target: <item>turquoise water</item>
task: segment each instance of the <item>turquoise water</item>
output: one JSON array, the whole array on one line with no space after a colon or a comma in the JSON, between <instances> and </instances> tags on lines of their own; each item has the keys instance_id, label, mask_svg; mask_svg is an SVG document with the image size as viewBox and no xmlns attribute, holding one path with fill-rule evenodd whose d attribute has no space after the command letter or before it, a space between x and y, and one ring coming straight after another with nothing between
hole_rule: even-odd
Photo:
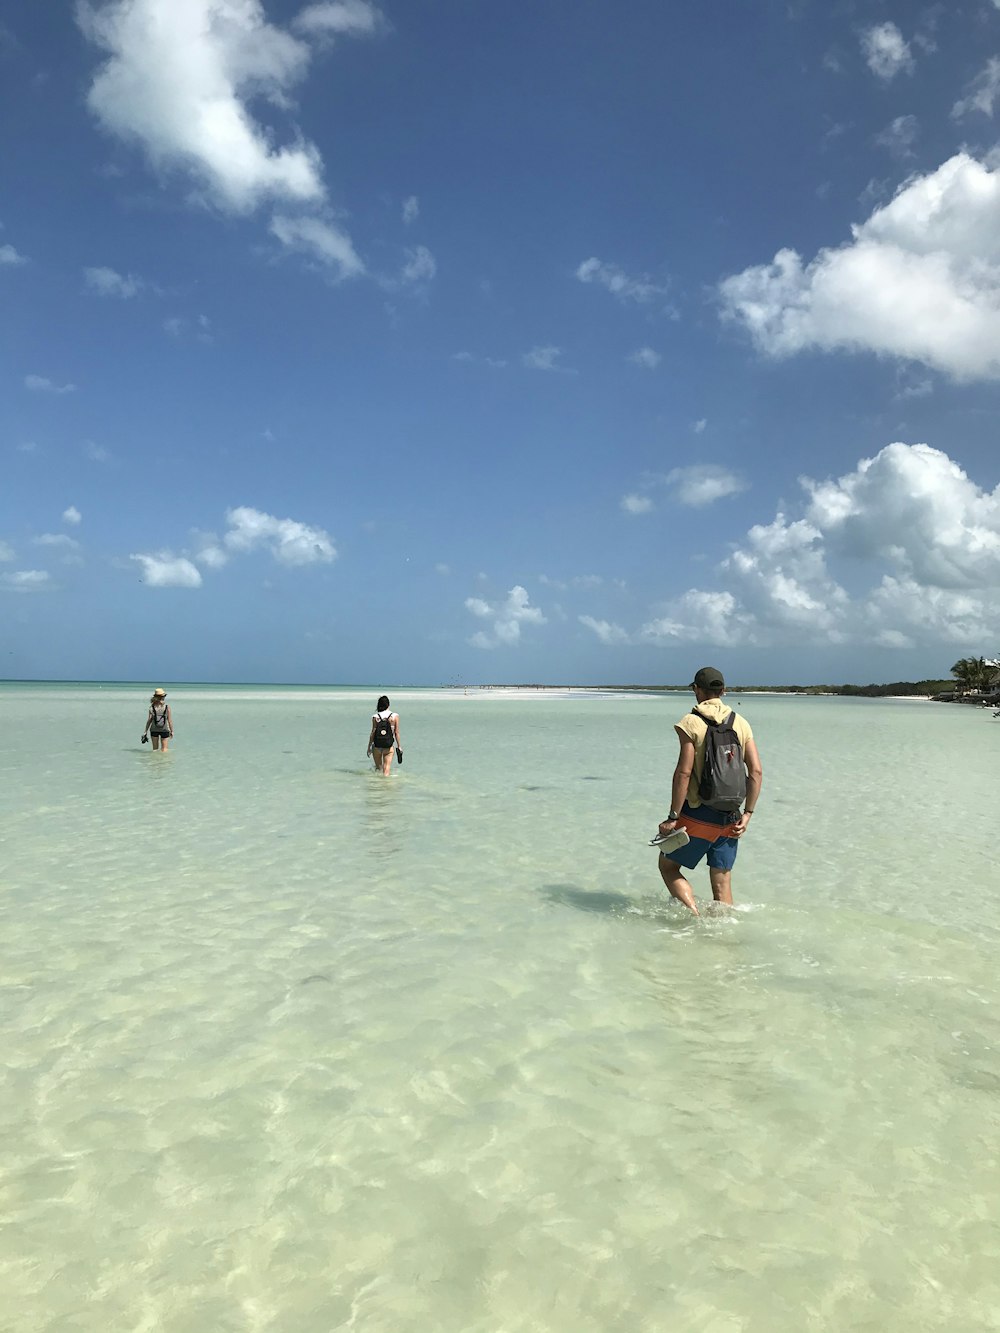
<instances>
[{"instance_id":1,"label":"turquoise water","mask_svg":"<svg viewBox=\"0 0 1000 1333\"><path fill-rule=\"evenodd\" d=\"M765 764L765 791L733 876L738 912L696 920L666 900L646 841L668 805L677 697L393 693L402 722L405 762L382 780L363 757L376 691L171 688L177 736L166 757L138 744L150 689L0 686L0 1024L7 1076L0 1106L0 1281L10 1333L100 1330L434 1333L722 1333L1000 1329L999 877L994 808L1000 729L987 712L916 702L744 697Z\"/></svg>"}]
</instances>

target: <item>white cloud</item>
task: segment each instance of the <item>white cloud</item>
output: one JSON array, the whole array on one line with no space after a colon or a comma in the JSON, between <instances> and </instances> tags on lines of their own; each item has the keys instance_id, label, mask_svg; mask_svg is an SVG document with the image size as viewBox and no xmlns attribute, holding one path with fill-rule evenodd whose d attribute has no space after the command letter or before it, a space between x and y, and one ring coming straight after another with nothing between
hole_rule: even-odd
<instances>
[{"instance_id":1,"label":"white cloud","mask_svg":"<svg viewBox=\"0 0 1000 1333\"><path fill-rule=\"evenodd\" d=\"M992 117L997 98L1000 93L1000 57L991 57L984 68L971 83L966 96L956 102L952 110L952 117L960 118L975 110Z\"/></svg>"},{"instance_id":2,"label":"white cloud","mask_svg":"<svg viewBox=\"0 0 1000 1333\"><path fill-rule=\"evenodd\" d=\"M275 148L271 132L253 118L249 102L263 98L280 107L287 105L287 92L304 76L310 57L309 45L267 22L260 0L116 0L98 7L84 0L76 11L84 34L108 54L88 93L88 105L107 130L124 139L138 141L157 167L177 167L194 175L218 206L247 213L268 197L314 203L323 199L322 164L316 147L300 139L291 146Z\"/></svg>"},{"instance_id":3,"label":"white cloud","mask_svg":"<svg viewBox=\"0 0 1000 1333\"><path fill-rule=\"evenodd\" d=\"M108 267L88 267L83 270L86 283L91 290L102 296L120 299L130 299L138 295L145 285L142 280L132 275L123 275Z\"/></svg>"},{"instance_id":4,"label":"white cloud","mask_svg":"<svg viewBox=\"0 0 1000 1333\"><path fill-rule=\"evenodd\" d=\"M547 346L537 346L522 355L521 360L523 365L528 368L544 371L561 371L566 372L568 368L558 364L563 352L559 347L549 345Z\"/></svg>"},{"instance_id":5,"label":"white cloud","mask_svg":"<svg viewBox=\"0 0 1000 1333\"><path fill-rule=\"evenodd\" d=\"M660 354L648 346L637 349L626 358L631 362L646 369L652 370L658 367L662 359Z\"/></svg>"},{"instance_id":6,"label":"white cloud","mask_svg":"<svg viewBox=\"0 0 1000 1333\"><path fill-rule=\"evenodd\" d=\"M103 463L110 461L111 457L111 451L106 447L91 440L84 441L83 449L85 454L92 462Z\"/></svg>"},{"instance_id":7,"label":"white cloud","mask_svg":"<svg viewBox=\"0 0 1000 1333\"><path fill-rule=\"evenodd\" d=\"M1000 588L1000 488L991 493L982 492L948 455L925 444L891 443L873 458L861 460L854 472L833 480L803 483L811 497L807 518L823 530L828 544L856 556L879 559L891 565L893 573L941 589Z\"/></svg>"},{"instance_id":8,"label":"white cloud","mask_svg":"<svg viewBox=\"0 0 1000 1333\"><path fill-rule=\"evenodd\" d=\"M365 272L365 265L356 252L347 233L332 224L317 217L306 216L295 218L277 214L272 220L270 230L287 248L307 254L331 268L335 277L341 279L359 276Z\"/></svg>"},{"instance_id":9,"label":"white cloud","mask_svg":"<svg viewBox=\"0 0 1000 1333\"><path fill-rule=\"evenodd\" d=\"M194 557L197 562L211 569L219 569L226 565L230 558L228 553L214 541L209 541L199 547Z\"/></svg>"},{"instance_id":10,"label":"white cloud","mask_svg":"<svg viewBox=\"0 0 1000 1333\"><path fill-rule=\"evenodd\" d=\"M52 534L46 533L33 538L34 544L43 546L58 547L68 550L77 550L80 546L80 542L66 534Z\"/></svg>"},{"instance_id":11,"label":"white cloud","mask_svg":"<svg viewBox=\"0 0 1000 1333\"><path fill-rule=\"evenodd\" d=\"M190 560L181 556L176 556L166 550L155 554L130 554L129 559L138 563L142 566L145 584L152 587L174 587L199 588L203 582L200 572Z\"/></svg>"},{"instance_id":12,"label":"white cloud","mask_svg":"<svg viewBox=\"0 0 1000 1333\"><path fill-rule=\"evenodd\" d=\"M853 241L836 249L824 249L807 265L792 249L779 250L771 264L748 268L719 284L724 316L742 322L761 351L780 358L809 348L863 350L921 362L961 380L1000 378L1000 172L960 152L930 174L912 177L891 201L853 229Z\"/></svg>"},{"instance_id":13,"label":"white cloud","mask_svg":"<svg viewBox=\"0 0 1000 1333\"><path fill-rule=\"evenodd\" d=\"M693 507L703 507L719 499L744 491L748 483L729 470L719 465L705 464L673 469L666 474L665 482L674 489L677 499L683 504Z\"/></svg>"},{"instance_id":14,"label":"white cloud","mask_svg":"<svg viewBox=\"0 0 1000 1333\"><path fill-rule=\"evenodd\" d=\"M607 645L615 645L626 644L630 642L630 637L622 627L614 623L598 619L588 615L581 615L577 618L582 624L593 632L601 642Z\"/></svg>"},{"instance_id":15,"label":"white cloud","mask_svg":"<svg viewBox=\"0 0 1000 1333\"><path fill-rule=\"evenodd\" d=\"M434 569L436 573L442 576L448 576L451 572L450 566L444 562L439 562L435 564Z\"/></svg>"},{"instance_id":16,"label":"white cloud","mask_svg":"<svg viewBox=\"0 0 1000 1333\"><path fill-rule=\"evenodd\" d=\"M670 614L663 614L645 623L639 631L640 640L659 645L667 645L690 641L697 641L714 646L735 645L752 645L758 641L750 617L739 610L736 599L731 593L691 589L671 605Z\"/></svg>"},{"instance_id":17,"label":"white cloud","mask_svg":"<svg viewBox=\"0 0 1000 1333\"><path fill-rule=\"evenodd\" d=\"M4 244L0 246L0 266L14 266L21 265L27 262L24 256L19 253L14 246L8 244Z\"/></svg>"},{"instance_id":18,"label":"white cloud","mask_svg":"<svg viewBox=\"0 0 1000 1333\"><path fill-rule=\"evenodd\" d=\"M63 511L62 518L64 522L74 525L78 525L82 521L82 516L79 510L71 504L67 509Z\"/></svg>"},{"instance_id":19,"label":"white cloud","mask_svg":"<svg viewBox=\"0 0 1000 1333\"><path fill-rule=\"evenodd\" d=\"M45 392L60 395L70 393L76 390L76 385L69 383L59 386L47 377L30 374L24 378L25 387L34 392Z\"/></svg>"},{"instance_id":20,"label":"white cloud","mask_svg":"<svg viewBox=\"0 0 1000 1333\"><path fill-rule=\"evenodd\" d=\"M223 538L224 545L231 551L245 553L263 546L268 549L278 562L291 566L300 566L319 562L328 563L336 558L337 552L327 533L322 528L314 528L289 518L281 519L249 507L237 507L227 511L226 517L229 527Z\"/></svg>"},{"instance_id":21,"label":"white cloud","mask_svg":"<svg viewBox=\"0 0 1000 1333\"><path fill-rule=\"evenodd\" d=\"M15 560L15 553L12 547L4 541L0 540L0 562L9 562Z\"/></svg>"},{"instance_id":22,"label":"white cloud","mask_svg":"<svg viewBox=\"0 0 1000 1333\"><path fill-rule=\"evenodd\" d=\"M44 590L50 581L49 572L36 570L25 570L0 575L0 585L10 591L25 593Z\"/></svg>"},{"instance_id":23,"label":"white cloud","mask_svg":"<svg viewBox=\"0 0 1000 1333\"><path fill-rule=\"evenodd\" d=\"M623 496L620 502L621 508L627 513L636 515L650 512L653 508L653 501L647 496L631 493Z\"/></svg>"},{"instance_id":24,"label":"white cloud","mask_svg":"<svg viewBox=\"0 0 1000 1333\"><path fill-rule=\"evenodd\" d=\"M603 262L594 256L580 263L576 271L576 277L582 282L602 286L623 302L631 301L642 304L667 296L669 288L665 285L656 283L647 275L632 278L616 264Z\"/></svg>"},{"instance_id":25,"label":"white cloud","mask_svg":"<svg viewBox=\"0 0 1000 1333\"><path fill-rule=\"evenodd\" d=\"M492 636L483 631L475 633L468 641L474 646L486 649L516 645L520 639L522 624L546 624L545 617L539 608L531 606L527 591L521 585L515 585L509 592L504 602L492 605L479 598L466 598L465 608L478 618L493 620Z\"/></svg>"},{"instance_id":26,"label":"white cloud","mask_svg":"<svg viewBox=\"0 0 1000 1333\"><path fill-rule=\"evenodd\" d=\"M778 644L786 642L859 643L949 651L957 645L973 651L994 639L1000 615L1000 488L983 492L948 455L927 445L893 443L836 479L802 481L807 501L801 518L778 514L772 523L754 525L721 565L724 589L694 588L662 606L640 631L640 637L655 643L698 641L708 644ZM835 560L854 578L867 575L868 583L851 596L830 567Z\"/></svg>"},{"instance_id":27,"label":"white cloud","mask_svg":"<svg viewBox=\"0 0 1000 1333\"><path fill-rule=\"evenodd\" d=\"M311 36L336 34L358 36L373 35L384 24L379 9L364 0L326 0L326 2L310 4L293 20L292 26L298 31Z\"/></svg>"},{"instance_id":28,"label":"white cloud","mask_svg":"<svg viewBox=\"0 0 1000 1333\"><path fill-rule=\"evenodd\" d=\"M897 117L883 130L875 136L875 142L899 158L913 157L913 146L919 134L919 123L914 115L902 115Z\"/></svg>"},{"instance_id":29,"label":"white cloud","mask_svg":"<svg viewBox=\"0 0 1000 1333\"><path fill-rule=\"evenodd\" d=\"M406 262L401 273L401 280L404 284L413 285L425 284L435 277L436 271L436 261L427 247L421 245L406 251Z\"/></svg>"},{"instance_id":30,"label":"white cloud","mask_svg":"<svg viewBox=\"0 0 1000 1333\"><path fill-rule=\"evenodd\" d=\"M411 225L419 216L419 201L417 196L411 195L404 200L402 208L402 220L405 226Z\"/></svg>"},{"instance_id":31,"label":"white cloud","mask_svg":"<svg viewBox=\"0 0 1000 1333\"><path fill-rule=\"evenodd\" d=\"M909 46L903 38L899 29L893 22L885 22L865 30L861 36L862 51L869 68L878 77L887 82L902 71L913 72L913 60Z\"/></svg>"}]
</instances>

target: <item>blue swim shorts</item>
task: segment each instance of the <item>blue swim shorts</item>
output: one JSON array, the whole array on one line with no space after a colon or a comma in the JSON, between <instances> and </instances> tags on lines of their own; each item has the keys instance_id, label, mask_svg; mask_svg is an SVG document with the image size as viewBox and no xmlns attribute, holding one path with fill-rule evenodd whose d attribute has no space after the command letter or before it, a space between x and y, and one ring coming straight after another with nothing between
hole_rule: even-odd
<instances>
[{"instance_id":1,"label":"blue swim shorts","mask_svg":"<svg viewBox=\"0 0 1000 1333\"><path fill-rule=\"evenodd\" d=\"M676 864L687 869L694 869L707 856L707 864L710 869L731 870L735 862L739 846L739 840L732 837L719 838L713 842L692 836L687 844L663 855ZM692 808L685 802L681 813L701 822L715 824L726 827L734 823L737 816L732 813L716 811L704 805Z\"/></svg>"}]
</instances>

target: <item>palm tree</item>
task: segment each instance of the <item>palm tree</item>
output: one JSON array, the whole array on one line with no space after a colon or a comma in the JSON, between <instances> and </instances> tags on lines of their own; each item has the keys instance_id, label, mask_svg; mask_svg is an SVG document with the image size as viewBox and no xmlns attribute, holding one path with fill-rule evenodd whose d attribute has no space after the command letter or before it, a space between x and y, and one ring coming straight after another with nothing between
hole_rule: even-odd
<instances>
[{"instance_id":1,"label":"palm tree","mask_svg":"<svg viewBox=\"0 0 1000 1333\"><path fill-rule=\"evenodd\" d=\"M951 673L955 677L960 690L969 692L985 690L992 675L992 667L988 667L984 658L980 656L960 659L951 667Z\"/></svg>"}]
</instances>

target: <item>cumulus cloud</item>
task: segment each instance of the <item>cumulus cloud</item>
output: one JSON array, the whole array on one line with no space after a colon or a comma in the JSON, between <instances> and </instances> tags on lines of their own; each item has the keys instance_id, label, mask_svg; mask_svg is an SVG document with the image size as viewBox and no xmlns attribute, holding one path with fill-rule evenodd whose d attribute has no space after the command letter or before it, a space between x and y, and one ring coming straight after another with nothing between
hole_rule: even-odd
<instances>
[{"instance_id":1,"label":"cumulus cloud","mask_svg":"<svg viewBox=\"0 0 1000 1333\"><path fill-rule=\"evenodd\" d=\"M522 624L545 624L546 620L541 610L530 605L529 595L523 586L515 585L502 603L492 604L480 598L471 597L466 599L465 605L467 610L477 618L492 620L492 634L482 631L476 632L468 641L474 646L485 649L515 645L520 641Z\"/></svg>"},{"instance_id":2,"label":"cumulus cloud","mask_svg":"<svg viewBox=\"0 0 1000 1333\"><path fill-rule=\"evenodd\" d=\"M405 226L411 225L419 216L419 201L417 196L411 195L404 200L402 208L402 220Z\"/></svg>"},{"instance_id":3,"label":"cumulus cloud","mask_svg":"<svg viewBox=\"0 0 1000 1333\"><path fill-rule=\"evenodd\" d=\"M0 586L9 591L27 593L44 590L50 582L50 576L47 571L31 570L23 570L12 573L5 573L0 576Z\"/></svg>"},{"instance_id":4,"label":"cumulus cloud","mask_svg":"<svg viewBox=\"0 0 1000 1333\"><path fill-rule=\"evenodd\" d=\"M280 519L249 507L237 507L226 511L228 529L222 540L229 551L245 553L262 547L269 550L279 563L292 566L331 562L336 558L337 552L328 534L321 528L315 528L289 518Z\"/></svg>"},{"instance_id":5,"label":"cumulus cloud","mask_svg":"<svg viewBox=\"0 0 1000 1333\"><path fill-rule=\"evenodd\" d=\"M21 265L27 262L24 256L19 253L13 245L8 244L4 244L0 246L0 266L14 266Z\"/></svg>"},{"instance_id":6,"label":"cumulus cloud","mask_svg":"<svg viewBox=\"0 0 1000 1333\"><path fill-rule=\"evenodd\" d=\"M897 26L890 21L870 27L861 34L862 51L868 66L875 75L884 81L889 82L901 71L912 72L914 63L910 49Z\"/></svg>"},{"instance_id":7,"label":"cumulus cloud","mask_svg":"<svg viewBox=\"0 0 1000 1333\"><path fill-rule=\"evenodd\" d=\"M592 631L601 642L607 645L618 645L630 643L630 637L624 629L615 623L595 618L588 615L579 615L579 622Z\"/></svg>"},{"instance_id":8,"label":"cumulus cloud","mask_svg":"<svg viewBox=\"0 0 1000 1333\"><path fill-rule=\"evenodd\" d=\"M288 248L305 254L326 266L337 280L358 276L365 272L365 265L356 252L348 234L330 222L312 216L292 217L278 214L271 221L271 233Z\"/></svg>"},{"instance_id":9,"label":"cumulus cloud","mask_svg":"<svg viewBox=\"0 0 1000 1333\"><path fill-rule=\"evenodd\" d=\"M616 264L604 262L594 256L580 263L576 271L576 277L583 283L600 285L623 302L648 303L658 298L666 298L669 288L665 285L656 283L647 275L632 278Z\"/></svg>"},{"instance_id":10,"label":"cumulus cloud","mask_svg":"<svg viewBox=\"0 0 1000 1333\"><path fill-rule=\"evenodd\" d=\"M703 507L725 497L744 491L748 484L733 472L719 465L705 464L673 469L666 474L665 481L674 491L676 498L683 504L693 507Z\"/></svg>"},{"instance_id":11,"label":"cumulus cloud","mask_svg":"<svg viewBox=\"0 0 1000 1333\"><path fill-rule=\"evenodd\" d=\"M657 368L661 362L662 358L660 354L650 347L646 346L638 349L629 355L628 360L633 363L645 369L653 370Z\"/></svg>"},{"instance_id":12,"label":"cumulus cloud","mask_svg":"<svg viewBox=\"0 0 1000 1333\"><path fill-rule=\"evenodd\" d=\"M1000 586L1000 489L985 494L948 455L925 444L892 443L873 458L860 461L854 472L833 480L803 482L811 498L806 518L821 529L829 546L857 556L879 559L891 565L894 573L925 586L943 589L975 589Z\"/></svg>"},{"instance_id":13,"label":"cumulus cloud","mask_svg":"<svg viewBox=\"0 0 1000 1333\"><path fill-rule=\"evenodd\" d=\"M640 639L663 644L685 641L757 645L801 642L806 634L813 643L864 643L890 647L965 648L970 651L993 639L1000 614L1000 486L991 492L980 489L948 455L925 444L908 445L896 442L837 478L801 480L806 500L800 517L778 513L772 523L753 525L721 564L723 586L692 589L659 607L639 632ZM858 582L862 584L851 593L845 585L847 576Z\"/></svg>"},{"instance_id":14,"label":"cumulus cloud","mask_svg":"<svg viewBox=\"0 0 1000 1333\"><path fill-rule=\"evenodd\" d=\"M0 562L9 562L15 560L15 553L12 547L4 541L0 540Z\"/></svg>"},{"instance_id":15,"label":"cumulus cloud","mask_svg":"<svg viewBox=\"0 0 1000 1333\"><path fill-rule=\"evenodd\" d=\"M63 521L72 525L77 525L82 521L82 516L79 510L75 506L71 505L63 512L62 517Z\"/></svg>"},{"instance_id":16,"label":"cumulus cloud","mask_svg":"<svg viewBox=\"0 0 1000 1333\"><path fill-rule=\"evenodd\" d=\"M59 385L47 377L32 374L25 376L24 383L26 388L34 392L43 392L61 395L76 391L76 384L68 383Z\"/></svg>"},{"instance_id":17,"label":"cumulus cloud","mask_svg":"<svg viewBox=\"0 0 1000 1333\"><path fill-rule=\"evenodd\" d=\"M650 497L633 493L624 495L619 504L626 513L636 515L650 512L653 508L653 502Z\"/></svg>"},{"instance_id":18,"label":"cumulus cloud","mask_svg":"<svg viewBox=\"0 0 1000 1333\"><path fill-rule=\"evenodd\" d=\"M888 204L875 210L865 222L853 228L853 241L840 247L824 249L808 264L792 249L779 250L770 264L751 267L720 283L723 317L743 323L761 352L783 358L806 349L868 351L924 363L960 380L1000 378L1000 171L961 152L930 173L912 177Z\"/></svg>"},{"instance_id":19,"label":"cumulus cloud","mask_svg":"<svg viewBox=\"0 0 1000 1333\"><path fill-rule=\"evenodd\" d=\"M129 559L140 564L143 570L143 582L150 587L174 587L197 588L202 585L202 576L196 566L186 557L174 555L167 550L154 554L130 554Z\"/></svg>"},{"instance_id":20,"label":"cumulus cloud","mask_svg":"<svg viewBox=\"0 0 1000 1333\"><path fill-rule=\"evenodd\" d=\"M101 6L83 2L77 12L84 35L108 54L87 95L90 109L109 132L140 144L156 166L179 168L192 174L217 205L236 212L248 212L269 197L316 203L324 197L321 158L315 146L300 139L288 146L275 148L271 132L253 118L249 101L263 98L279 108L287 105L288 92L304 76L310 57L309 44L267 22L260 0L112 0Z\"/></svg>"},{"instance_id":21,"label":"cumulus cloud","mask_svg":"<svg viewBox=\"0 0 1000 1333\"><path fill-rule=\"evenodd\" d=\"M88 267L83 270L86 284L89 289L102 296L126 300L137 296L145 285L141 279L131 274L123 275L108 267Z\"/></svg>"}]
</instances>

